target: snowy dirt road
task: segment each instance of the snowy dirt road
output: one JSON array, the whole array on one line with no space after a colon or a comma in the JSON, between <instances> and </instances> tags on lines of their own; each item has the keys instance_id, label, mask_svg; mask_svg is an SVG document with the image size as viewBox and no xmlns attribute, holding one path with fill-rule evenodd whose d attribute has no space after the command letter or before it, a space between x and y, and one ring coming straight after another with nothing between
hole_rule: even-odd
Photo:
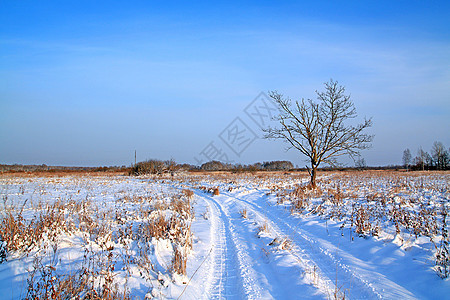
<instances>
[{"instance_id":1,"label":"snowy dirt road","mask_svg":"<svg viewBox=\"0 0 450 300\"><path fill-rule=\"evenodd\" d=\"M131 299L449 299L450 279L440 279L436 271L436 252L442 240L442 233L448 226L438 218L448 203L448 176L441 176L400 179L388 176L346 177L323 176L321 184L323 190L316 194L305 191L304 177L288 175L265 176L229 175L221 176L185 176L178 179L153 177L98 177L24 178L6 177L2 179L0 192L4 203L1 226L10 232L3 237L13 237L19 247L30 245L23 251L5 248L6 242L2 243L4 258L0 264L0 299L25 299L32 289L36 295L45 280L57 287L77 276L89 279L83 291L103 291L102 274L110 277L111 287ZM34 224L44 224L42 236L26 235ZM23 233L15 236L5 220L12 220ZM20 243L21 239L33 239L33 244ZM52 222L41 223L53 216ZM180 262L175 259L184 255Z\"/></svg>"},{"instance_id":2,"label":"snowy dirt road","mask_svg":"<svg viewBox=\"0 0 450 300\"><path fill-rule=\"evenodd\" d=\"M217 283L212 285L207 298L268 299L272 298L285 299L294 299L303 294L304 298L324 297L306 282L302 280L303 268L296 263L297 258L285 250L278 251L269 245L270 233L268 232L258 235L258 229L261 219L256 213L252 216L253 212L249 212L247 218L242 217L242 211L246 208L237 200L226 195L214 197L198 193L199 197L210 206L211 220L220 230L213 233L218 241L214 247L215 257L214 277Z\"/></svg>"},{"instance_id":3,"label":"snowy dirt road","mask_svg":"<svg viewBox=\"0 0 450 300\"><path fill-rule=\"evenodd\" d=\"M289 212L273 208L266 200L264 191L254 190L250 192L225 192L218 196L213 196L196 190L196 195L208 205L211 217L213 242L211 259L213 262L211 270L213 280L209 290L205 296L209 298L284 299L313 298L327 298L344 297L354 299L415 299L414 294L376 271L375 267L332 244L328 241L302 229L298 221L290 216ZM282 249L279 244L283 241L289 241L289 246ZM245 219L241 214L244 210L248 211Z\"/></svg>"}]
</instances>

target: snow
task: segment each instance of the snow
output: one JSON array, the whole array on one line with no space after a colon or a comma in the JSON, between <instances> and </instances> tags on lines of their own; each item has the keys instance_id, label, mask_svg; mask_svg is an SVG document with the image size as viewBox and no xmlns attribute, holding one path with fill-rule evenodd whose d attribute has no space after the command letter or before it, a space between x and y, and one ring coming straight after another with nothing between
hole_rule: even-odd
<instances>
[{"instance_id":1,"label":"snow","mask_svg":"<svg viewBox=\"0 0 450 300\"><path fill-rule=\"evenodd\" d=\"M38 244L24 251L11 251L7 253L7 260L0 264L0 299L22 299L26 297L29 277L37 267L53 266L55 277L76 273L90 262L94 265L91 270L106 271L100 266L111 266L103 276L91 275L96 285L100 287L109 273L120 291L128 293L133 299L328 299L335 298L366 299L450 299L450 280L438 277L434 261L437 247L442 239L439 228L429 234L415 234L413 226L397 228L388 215L394 215L397 208L413 222L421 213L448 206L450 176L445 173L423 173L419 175L347 174L326 173L318 178L322 194L305 193L305 204L297 210L292 210L292 203L297 199L292 192L307 183L306 175L274 174L257 175L245 174L200 175L187 174L173 177L81 176L46 177L1 175L0 180L2 219L9 213L17 214L21 211L25 221L29 221L59 201L63 203L65 220L70 229L58 231L55 238L46 233ZM141 227L160 216L180 218L192 233L192 248L182 246L189 240L172 237L175 229L163 237L136 237ZM191 189L194 193L190 203L195 213L191 216L175 212L169 202L185 189ZM186 275L178 274L171 268L176 248L187 256ZM356 233L352 214L363 208L372 215L360 219L371 227L360 233ZM76 208L86 213L91 219L82 219L82 215L71 214ZM207 190L218 188L221 195L214 195ZM430 218L439 222L440 215L436 213ZM36 271L35 281L43 275Z\"/></svg>"}]
</instances>

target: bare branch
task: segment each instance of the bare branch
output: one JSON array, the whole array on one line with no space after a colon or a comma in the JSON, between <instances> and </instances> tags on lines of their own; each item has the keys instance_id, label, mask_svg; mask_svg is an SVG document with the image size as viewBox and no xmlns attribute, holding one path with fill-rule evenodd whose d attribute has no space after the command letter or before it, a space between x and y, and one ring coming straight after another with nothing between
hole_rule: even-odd
<instances>
[{"instance_id":1,"label":"bare branch","mask_svg":"<svg viewBox=\"0 0 450 300\"><path fill-rule=\"evenodd\" d=\"M317 92L317 103L310 99L298 101L293 105L291 100L275 91L268 94L278 105L281 113L275 119L280 122L281 128L267 128L265 138L276 139L281 139L288 143L290 148L295 148L308 158L311 163L311 182L313 186L317 167L323 162L333 166L337 165L337 157L344 155L355 157L359 156L359 151L370 147L374 136L363 133L367 128L372 127L372 119L365 119L363 123L353 126L344 124L346 120L356 118L357 114L354 104L350 99L350 95L345 95L345 87L339 85L337 81L331 80L325 84L325 92Z\"/></svg>"}]
</instances>

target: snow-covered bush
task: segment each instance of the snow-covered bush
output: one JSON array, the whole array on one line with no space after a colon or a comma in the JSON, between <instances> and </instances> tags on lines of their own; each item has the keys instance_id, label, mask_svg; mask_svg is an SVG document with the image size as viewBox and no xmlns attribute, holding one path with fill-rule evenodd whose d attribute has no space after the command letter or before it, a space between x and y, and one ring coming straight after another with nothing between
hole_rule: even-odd
<instances>
[{"instance_id":1,"label":"snow-covered bush","mask_svg":"<svg viewBox=\"0 0 450 300\"><path fill-rule=\"evenodd\" d=\"M178 168L177 164L173 161L171 160L167 161L155 160L148 160L146 161L137 163L137 164L133 166L131 171L131 175L142 175L151 174L160 175L166 173L170 173L175 172Z\"/></svg>"},{"instance_id":2,"label":"snow-covered bush","mask_svg":"<svg viewBox=\"0 0 450 300\"><path fill-rule=\"evenodd\" d=\"M442 216L442 223L441 234L442 236L440 246L437 252L436 257L436 264L438 273L441 278L445 278L449 277L450 273L450 267L449 238L447 224L447 218L448 212L444 204L441 212Z\"/></svg>"}]
</instances>

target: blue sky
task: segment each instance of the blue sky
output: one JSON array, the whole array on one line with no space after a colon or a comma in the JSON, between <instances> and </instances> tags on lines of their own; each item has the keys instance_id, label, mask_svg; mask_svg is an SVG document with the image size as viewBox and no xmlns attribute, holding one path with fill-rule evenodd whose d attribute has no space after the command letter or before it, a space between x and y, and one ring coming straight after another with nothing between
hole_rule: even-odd
<instances>
[{"instance_id":1,"label":"blue sky","mask_svg":"<svg viewBox=\"0 0 450 300\"><path fill-rule=\"evenodd\" d=\"M400 164L403 150L408 147L415 154L420 145L428 152L436 139L450 147L450 3L445 1L297 1L280 3L267 1L225 2L132 1L128 2L100 1L1 1L0 9L0 163L67 165L130 165L134 160L134 149L138 154L138 161L149 158L174 159L180 162L196 163L195 158L213 140L233 161L245 163L278 159L288 159L301 166L305 164L303 157L293 151L285 152L282 143L258 139L239 156L235 156L217 137L235 117L241 117L260 137L261 133L246 119L243 110L262 91L277 90L293 99L314 98L314 90L321 90L323 82L332 78L345 85L355 104L360 117L373 117L374 125L370 130L375 136L372 149L362 153L369 165Z\"/></svg>"}]
</instances>

